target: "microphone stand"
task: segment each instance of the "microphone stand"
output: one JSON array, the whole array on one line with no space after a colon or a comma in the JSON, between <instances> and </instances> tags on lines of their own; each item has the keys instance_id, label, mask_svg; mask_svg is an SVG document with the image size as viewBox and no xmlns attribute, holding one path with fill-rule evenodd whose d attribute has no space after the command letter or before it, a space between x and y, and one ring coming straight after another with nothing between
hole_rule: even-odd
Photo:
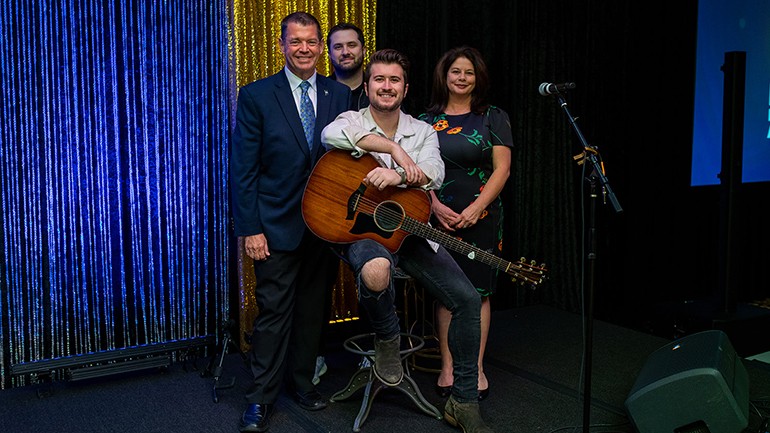
<instances>
[{"instance_id":1,"label":"microphone stand","mask_svg":"<svg viewBox=\"0 0 770 433\"><path fill-rule=\"evenodd\" d=\"M583 433L588 433L590 426L591 384L593 333L593 298L597 252L596 211L596 201L597 197L596 188L598 182L601 187L604 198L608 197L616 213L621 213L622 209L605 176L601 163L597 157L598 152L595 147L589 145L569 110L565 100L560 92L555 92L558 101L580 141L583 148L583 163L589 164L592 169L591 173L586 180L590 181L590 214L588 232L588 249L587 253L589 272L588 290L584 295L584 302L583 306L584 312L585 351L583 395Z\"/></svg>"}]
</instances>

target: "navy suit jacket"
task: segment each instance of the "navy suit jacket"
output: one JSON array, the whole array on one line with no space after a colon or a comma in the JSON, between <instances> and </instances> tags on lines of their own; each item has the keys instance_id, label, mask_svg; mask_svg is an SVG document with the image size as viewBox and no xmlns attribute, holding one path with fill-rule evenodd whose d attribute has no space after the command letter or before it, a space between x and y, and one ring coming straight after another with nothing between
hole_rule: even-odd
<instances>
[{"instance_id":1,"label":"navy suit jacket","mask_svg":"<svg viewBox=\"0 0 770 433\"><path fill-rule=\"evenodd\" d=\"M298 247L306 228L301 212L301 202L305 186L313 167L326 150L320 141L320 134L323 128L349 107L350 88L318 74L316 79L317 95L316 120L312 154L307 145L298 110L291 92L285 70L283 69L276 74L243 86L239 91L236 115L236 125L233 135L230 163L233 211L235 236L265 234L270 250L291 251Z\"/></svg>"}]
</instances>

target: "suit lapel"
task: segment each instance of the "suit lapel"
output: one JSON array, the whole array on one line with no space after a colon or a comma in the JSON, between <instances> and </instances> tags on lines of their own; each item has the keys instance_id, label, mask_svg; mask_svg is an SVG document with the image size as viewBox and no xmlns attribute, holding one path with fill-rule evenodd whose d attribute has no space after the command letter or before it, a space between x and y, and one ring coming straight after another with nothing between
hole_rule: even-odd
<instances>
[{"instance_id":1,"label":"suit lapel","mask_svg":"<svg viewBox=\"0 0 770 433\"><path fill-rule=\"evenodd\" d=\"M309 156L309 152L300 117L284 71L282 70L276 74L277 76L275 92L276 98L283 113L301 151L307 156Z\"/></svg>"},{"instance_id":2,"label":"suit lapel","mask_svg":"<svg viewBox=\"0 0 770 433\"><path fill-rule=\"evenodd\" d=\"M327 80L318 74L316 82L318 88L317 97L317 121L324 125L328 124L332 119L328 119L332 97L329 88Z\"/></svg>"},{"instance_id":3,"label":"suit lapel","mask_svg":"<svg viewBox=\"0 0 770 433\"><path fill-rule=\"evenodd\" d=\"M332 99L332 93L329 87L329 83L331 80L319 74L317 77L316 82L318 88L317 97L317 105L316 128L314 136L314 153L318 148L323 147L320 142L320 136L323 128L319 128L318 125L326 125L335 119L330 118L330 114Z\"/></svg>"}]
</instances>

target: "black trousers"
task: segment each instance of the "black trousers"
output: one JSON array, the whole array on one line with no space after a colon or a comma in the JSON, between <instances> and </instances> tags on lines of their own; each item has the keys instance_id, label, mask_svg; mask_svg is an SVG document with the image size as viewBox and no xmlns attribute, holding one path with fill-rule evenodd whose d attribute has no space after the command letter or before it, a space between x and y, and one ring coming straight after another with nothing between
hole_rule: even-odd
<instances>
[{"instance_id":1,"label":"black trousers","mask_svg":"<svg viewBox=\"0 0 770 433\"><path fill-rule=\"evenodd\" d=\"M285 377L290 392L307 392L313 390L312 378L319 349L322 325L328 314L324 309L326 292L332 290L331 285L337 270L338 259L331 251L328 245L307 231L298 249L287 252L272 251L267 260L255 263L257 316L254 322L249 359L254 382L246 394L247 403L273 404L277 399Z\"/></svg>"}]
</instances>

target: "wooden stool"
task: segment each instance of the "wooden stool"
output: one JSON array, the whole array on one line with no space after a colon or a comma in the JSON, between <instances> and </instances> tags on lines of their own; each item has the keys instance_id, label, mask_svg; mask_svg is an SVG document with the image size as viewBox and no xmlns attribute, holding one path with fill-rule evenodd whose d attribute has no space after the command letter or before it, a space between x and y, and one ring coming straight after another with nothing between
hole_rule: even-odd
<instances>
[{"instance_id":1,"label":"wooden stool","mask_svg":"<svg viewBox=\"0 0 770 433\"><path fill-rule=\"evenodd\" d=\"M387 386L374 375L374 333L353 336L344 342L344 347L347 351L362 356L362 361L358 370L354 373L345 389L334 394L330 400L334 402L348 399L360 389L364 388L364 395L359 412L354 421L353 432L359 432L370 411L375 397L383 389L391 388L397 389L405 394L426 414L434 417L438 420L442 419L441 413L425 399L414 381L410 376L406 360L414 353L424 347L424 340L417 336L405 333L401 333L402 346L405 342L407 347L400 349L400 353L404 371L404 377L400 384L395 386Z\"/></svg>"}]
</instances>

